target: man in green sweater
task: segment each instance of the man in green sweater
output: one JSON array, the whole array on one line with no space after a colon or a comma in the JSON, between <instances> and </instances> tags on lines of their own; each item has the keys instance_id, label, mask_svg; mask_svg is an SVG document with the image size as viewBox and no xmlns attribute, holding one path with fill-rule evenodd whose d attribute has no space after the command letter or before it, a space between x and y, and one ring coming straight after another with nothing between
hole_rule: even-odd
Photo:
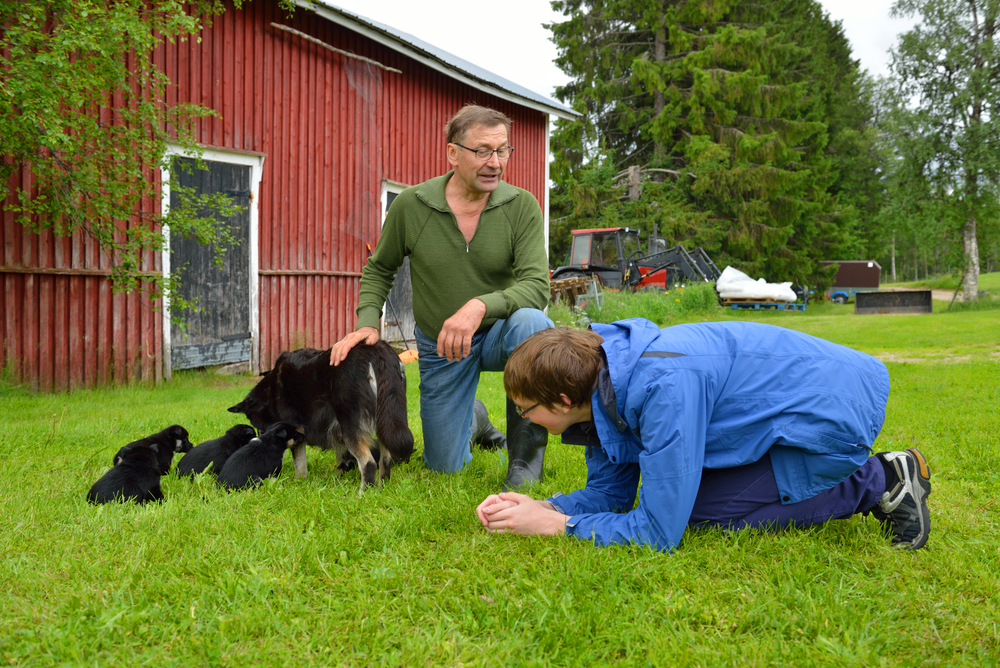
<instances>
[{"instance_id":1,"label":"man in green sweater","mask_svg":"<svg viewBox=\"0 0 1000 668\"><path fill-rule=\"evenodd\" d=\"M378 322L395 274L405 258L409 256L420 376L421 411L425 461L434 471L457 472L471 460L470 442L492 427L483 413L473 410L480 371L502 371L511 352L528 336L553 324L541 310L549 299L548 270L542 214L537 200L528 192L500 180L514 148L508 145L510 121L503 113L470 104L459 111L446 125L447 157L454 170L401 192L388 212L379 243L363 271L360 286L357 329L332 346L331 364L338 365L358 342L373 343L379 339ZM541 478L548 432L522 416L508 397L507 420L508 471L504 489L513 489Z\"/></svg>"}]
</instances>

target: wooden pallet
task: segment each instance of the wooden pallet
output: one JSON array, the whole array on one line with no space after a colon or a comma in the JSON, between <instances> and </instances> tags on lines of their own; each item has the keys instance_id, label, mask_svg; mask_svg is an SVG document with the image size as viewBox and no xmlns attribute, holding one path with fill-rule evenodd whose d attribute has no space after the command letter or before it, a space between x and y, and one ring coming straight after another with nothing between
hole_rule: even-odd
<instances>
[{"instance_id":1,"label":"wooden pallet","mask_svg":"<svg viewBox=\"0 0 1000 668\"><path fill-rule=\"evenodd\" d=\"M728 306L732 309L741 310L757 310L804 311L806 306L805 304L781 302L748 301L723 300L724 306Z\"/></svg>"},{"instance_id":2,"label":"wooden pallet","mask_svg":"<svg viewBox=\"0 0 1000 668\"><path fill-rule=\"evenodd\" d=\"M577 278L572 278L555 280L550 282L550 301L555 303L561 300L571 306L575 306L577 297L588 292L590 288L590 280L586 278L581 277Z\"/></svg>"}]
</instances>

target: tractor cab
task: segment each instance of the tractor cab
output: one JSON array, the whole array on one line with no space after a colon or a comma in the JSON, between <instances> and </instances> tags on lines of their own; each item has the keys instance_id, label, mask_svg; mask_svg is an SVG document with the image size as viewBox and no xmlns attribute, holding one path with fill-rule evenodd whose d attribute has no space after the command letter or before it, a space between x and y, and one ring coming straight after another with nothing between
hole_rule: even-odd
<instances>
[{"instance_id":1,"label":"tractor cab","mask_svg":"<svg viewBox=\"0 0 1000 668\"><path fill-rule=\"evenodd\" d=\"M627 266L629 257L640 253L639 230L627 228L604 228L595 229L573 230L570 254L570 263L555 270L551 275L552 280L580 277L595 277L606 287L616 289L621 286L622 276Z\"/></svg>"}]
</instances>

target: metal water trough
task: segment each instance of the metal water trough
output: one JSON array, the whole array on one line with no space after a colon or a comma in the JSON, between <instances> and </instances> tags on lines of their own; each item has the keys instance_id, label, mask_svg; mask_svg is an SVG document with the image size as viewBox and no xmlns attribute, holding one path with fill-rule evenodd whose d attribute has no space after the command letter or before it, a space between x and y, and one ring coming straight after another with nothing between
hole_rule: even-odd
<instances>
[{"instance_id":1,"label":"metal water trough","mask_svg":"<svg viewBox=\"0 0 1000 668\"><path fill-rule=\"evenodd\" d=\"M855 314L920 314L933 312L932 295L932 290L911 290L907 291L868 291L855 293Z\"/></svg>"}]
</instances>

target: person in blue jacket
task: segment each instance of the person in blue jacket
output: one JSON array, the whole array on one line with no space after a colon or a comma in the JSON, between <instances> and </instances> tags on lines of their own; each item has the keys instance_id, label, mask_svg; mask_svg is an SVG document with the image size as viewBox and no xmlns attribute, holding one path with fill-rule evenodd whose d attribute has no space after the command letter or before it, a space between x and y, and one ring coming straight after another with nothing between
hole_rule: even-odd
<instances>
[{"instance_id":1,"label":"person in blue jacket","mask_svg":"<svg viewBox=\"0 0 1000 668\"><path fill-rule=\"evenodd\" d=\"M658 329L652 322L639 318L592 326L590 331L557 328L535 333L514 350L505 366L504 387L520 413L568 442L586 445L588 474L585 489L541 501L513 492L490 495L475 510L488 531L527 534L570 534L602 545L636 543L667 551L677 548L687 527L761 528L767 530L801 527L869 512L882 522L894 545L911 550L924 546L930 531L930 469L918 449L869 455L883 424L890 387L888 371L882 362L866 354L812 336L771 325L735 322L688 324Z\"/></svg>"}]
</instances>

